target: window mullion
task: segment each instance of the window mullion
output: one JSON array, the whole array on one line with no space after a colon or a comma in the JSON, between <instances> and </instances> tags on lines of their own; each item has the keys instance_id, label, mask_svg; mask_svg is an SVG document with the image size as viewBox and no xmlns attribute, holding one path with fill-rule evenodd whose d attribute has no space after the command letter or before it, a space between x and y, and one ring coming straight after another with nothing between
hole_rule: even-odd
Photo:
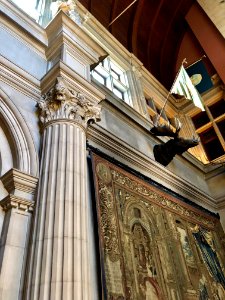
<instances>
[{"instance_id":1,"label":"window mullion","mask_svg":"<svg viewBox=\"0 0 225 300\"><path fill-rule=\"evenodd\" d=\"M102 84L104 85L116 95L119 98L125 102L132 106L132 102L131 101L128 93L129 89L128 83L125 71L122 69L108 57L92 71L92 76ZM104 80L104 84L103 83Z\"/></svg>"}]
</instances>

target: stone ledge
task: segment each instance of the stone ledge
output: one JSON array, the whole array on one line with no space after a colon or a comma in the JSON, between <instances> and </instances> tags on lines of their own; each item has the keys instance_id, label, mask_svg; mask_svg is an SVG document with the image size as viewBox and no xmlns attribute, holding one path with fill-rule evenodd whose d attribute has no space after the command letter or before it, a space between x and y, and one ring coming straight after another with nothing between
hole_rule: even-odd
<instances>
[{"instance_id":1,"label":"stone ledge","mask_svg":"<svg viewBox=\"0 0 225 300\"><path fill-rule=\"evenodd\" d=\"M38 178L22 172L18 170L13 168L1 177L1 180L5 188L11 197L15 197L19 199L23 199L23 201L33 201L34 195L36 191L37 181L38 183Z\"/></svg>"},{"instance_id":2,"label":"stone ledge","mask_svg":"<svg viewBox=\"0 0 225 300\"><path fill-rule=\"evenodd\" d=\"M20 197L12 195L9 195L4 198L4 199L0 201L0 204L4 211L7 211L13 208L20 210L20 211L33 212L34 202L35 201L30 200L26 200Z\"/></svg>"}]
</instances>

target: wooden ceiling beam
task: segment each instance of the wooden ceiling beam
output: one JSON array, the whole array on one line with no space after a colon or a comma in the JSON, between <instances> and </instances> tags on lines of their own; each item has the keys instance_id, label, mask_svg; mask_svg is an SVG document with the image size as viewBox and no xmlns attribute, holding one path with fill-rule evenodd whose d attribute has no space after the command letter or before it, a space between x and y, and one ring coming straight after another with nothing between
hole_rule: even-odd
<instances>
[{"instance_id":1,"label":"wooden ceiling beam","mask_svg":"<svg viewBox=\"0 0 225 300\"><path fill-rule=\"evenodd\" d=\"M135 56L138 56L138 45L137 38L138 40L139 22L141 17L143 17L144 9L144 4L145 0L138 0L136 7L135 14L134 12L133 23L131 27L130 25L131 30L129 32L129 44L131 48L131 50Z\"/></svg>"},{"instance_id":2,"label":"wooden ceiling beam","mask_svg":"<svg viewBox=\"0 0 225 300\"><path fill-rule=\"evenodd\" d=\"M113 0L112 3L110 15L110 19L109 24L113 21L114 17L115 19L117 15L117 9L118 1L120 0ZM114 29L116 25L116 24L113 23L109 28L108 26L109 31L114 35L115 33Z\"/></svg>"},{"instance_id":3,"label":"wooden ceiling beam","mask_svg":"<svg viewBox=\"0 0 225 300\"><path fill-rule=\"evenodd\" d=\"M159 76L163 79L168 78L168 74L165 74L165 70L170 73L170 78L172 79L174 75L175 69L175 62L176 58L175 56L178 52L179 45L181 41L180 26L175 25L179 23L180 17L182 14L183 9L184 11L184 1L180 0L178 3L177 0L176 0L174 2L173 8L174 7L173 13L170 17L168 24L167 22L167 27L164 32L164 38L162 42L161 50L159 56ZM170 83L168 82L167 88L169 88ZM177 29L175 33L173 28ZM170 49L173 49L172 54ZM176 44L173 42L177 40ZM172 48L171 47L172 44Z\"/></svg>"},{"instance_id":4,"label":"wooden ceiling beam","mask_svg":"<svg viewBox=\"0 0 225 300\"><path fill-rule=\"evenodd\" d=\"M151 23L151 31L150 29L147 45L147 60L148 66L151 66L150 61L152 43L153 43L152 39L155 25L159 16L161 8L163 4L164 0L160 0L160 1L157 8L153 19Z\"/></svg>"}]
</instances>

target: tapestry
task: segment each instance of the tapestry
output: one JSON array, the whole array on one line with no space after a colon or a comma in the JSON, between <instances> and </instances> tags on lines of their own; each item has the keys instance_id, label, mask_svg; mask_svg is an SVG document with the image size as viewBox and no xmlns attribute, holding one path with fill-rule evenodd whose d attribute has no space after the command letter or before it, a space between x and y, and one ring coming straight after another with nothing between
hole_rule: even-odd
<instances>
[{"instance_id":1,"label":"tapestry","mask_svg":"<svg viewBox=\"0 0 225 300\"><path fill-rule=\"evenodd\" d=\"M224 235L218 218L208 213L203 209L197 208L173 196L164 189L148 182L124 170L120 167L92 153L92 161L95 184L101 259L103 295L103 300L167 300L181 299L185 300L200 299L214 299L221 300L225 299L224 279L225 245ZM202 236L202 232L210 237L210 242L206 243Z\"/></svg>"}]
</instances>

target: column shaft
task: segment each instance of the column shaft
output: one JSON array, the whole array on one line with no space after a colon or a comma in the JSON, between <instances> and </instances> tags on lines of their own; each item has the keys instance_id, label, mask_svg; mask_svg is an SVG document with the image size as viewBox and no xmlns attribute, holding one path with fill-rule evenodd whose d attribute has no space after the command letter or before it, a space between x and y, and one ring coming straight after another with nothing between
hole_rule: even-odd
<instances>
[{"instance_id":1,"label":"column shaft","mask_svg":"<svg viewBox=\"0 0 225 300\"><path fill-rule=\"evenodd\" d=\"M87 197L86 186L87 182L86 167L86 137L84 129L74 123L57 123L49 126L45 129L44 136L44 145L42 161L41 179L39 189L39 204L38 211L39 211L35 251L35 258L34 262L35 266L33 280L33 292L31 288L31 299L69 299L89 299L89 275L87 244L87 221L86 217L87 203Z\"/></svg>"},{"instance_id":2,"label":"column shaft","mask_svg":"<svg viewBox=\"0 0 225 300\"><path fill-rule=\"evenodd\" d=\"M63 77L58 77L56 84L50 91L45 94L39 102L40 114L40 120L44 125L43 142L40 177L37 201L35 222L33 236L33 243L30 262L28 268L28 285L26 291L26 300L75 300L88 300L92 299L90 280L90 263L88 253L87 214L88 216L87 193L86 130L89 120L95 121L100 120L100 107L86 99L84 95L69 88Z\"/></svg>"}]
</instances>

